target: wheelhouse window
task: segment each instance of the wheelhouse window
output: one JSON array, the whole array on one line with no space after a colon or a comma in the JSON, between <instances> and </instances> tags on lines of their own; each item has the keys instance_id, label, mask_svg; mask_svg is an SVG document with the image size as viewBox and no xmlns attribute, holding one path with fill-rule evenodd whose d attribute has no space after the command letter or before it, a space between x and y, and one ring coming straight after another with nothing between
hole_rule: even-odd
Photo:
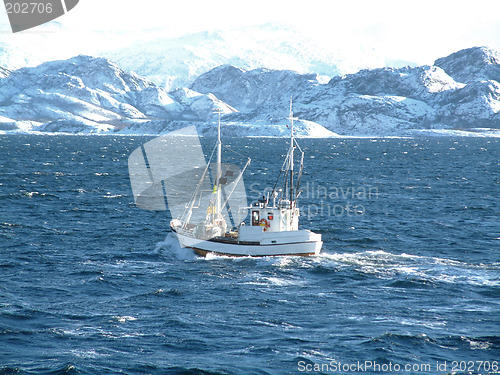
<instances>
[{"instance_id":1,"label":"wheelhouse window","mask_svg":"<svg viewBox=\"0 0 500 375\"><path fill-rule=\"evenodd\" d=\"M259 211L252 211L252 226L258 226L259 224Z\"/></svg>"}]
</instances>

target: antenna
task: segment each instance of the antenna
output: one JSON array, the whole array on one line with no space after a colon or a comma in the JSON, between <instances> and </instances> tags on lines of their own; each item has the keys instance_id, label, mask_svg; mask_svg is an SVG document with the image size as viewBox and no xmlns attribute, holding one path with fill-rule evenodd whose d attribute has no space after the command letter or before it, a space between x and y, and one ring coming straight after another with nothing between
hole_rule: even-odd
<instances>
[{"instance_id":1,"label":"antenna","mask_svg":"<svg viewBox=\"0 0 500 375\"><path fill-rule=\"evenodd\" d=\"M294 191L293 180L294 158L294 120L299 118L293 118L293 95L290 98L290 109L289 116L291 132L290 142L289 159L290 183L290 207L293 211Z\"/></svg>"},{"instance_id":2,"label":"antenna","mask_svg":"<svg viewBox=\"0 0 500 375\"><path fill-rule=\"evenodd\" d=\"M217 142L220 143L221 143L221 119L222 109L218 108L216 108L213 113L214 113L218 115L218 138Z\"/></svg>"}]
</instances>

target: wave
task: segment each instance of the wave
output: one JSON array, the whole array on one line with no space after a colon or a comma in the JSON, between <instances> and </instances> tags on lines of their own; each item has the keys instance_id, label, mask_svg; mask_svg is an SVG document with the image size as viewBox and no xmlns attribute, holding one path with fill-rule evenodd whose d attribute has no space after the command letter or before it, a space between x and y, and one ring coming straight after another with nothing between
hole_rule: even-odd
<instances>
[{"instance_id":1,"label":"wave","mask_svg":"<svg viewBox=\"0 0 500 375\"><path fill-rule=\"evenodd\" d=\"M483 336L479 337L461 336L454 335L438 337L430 337L425 334L412 335L391 333L386 333L378 337L369 340L364 344L379 343L385 343L393 345L409 345L413 347L430 344L438 346L442 348L456 350L498 350L500 346L500 337L496 336Z\"/></svg>"},{"instance_id":2,"label":"wave","mask_svg":"<svg viewBox=\"0 0 500 375\"><path fill-rule=\"evenodd\" d=\"M383 250L351 253L323 253L318 256L326 263L331 262L338 267L353 267L362 273L374 275L378 277L392 278L400 275L412 278L420 281L436 283L437 282L457 284L466 284L480 286L500 286L500 263L484 264L473 264L460 261L441 258L412 255L403 253L399 254L391 254ZM400 287L407 287L411 281L406 280Z\"/></svg>"},{"instance_id":3,"label":"wave","mask_svg":"<svg viewBox=\"0 0 500 375\"><path fill-rule=\"evenodd\" d=\"M27 368L13 367L8 366L0 367L0 375L14 374L23 373L29 373L47 375L72 374L76 374L80 373L76 367L76 366L70 363L60 365L55 366L57 367L41 367L31 366Z\"/></svg>"},{"instance_id":4,"label":"wave","mask_svg":"<svg viewBox=\"0 0 500 375\"><path fill-rule=\"evenodd\" d=\"M384 333L383 335L367 340L362 344L370 346L375 345L377 348L384 344L397 345L410 345L414 347L421 345L425 345L431 343L436 343L435 339L428 337L425 333L414 335L391 333Z\"/></svg>"},{"instance_id":5,"label":"wave","mask_svg":"<svg viewBox=\"0 0 500 375\"><path fill-rule=\"evenodd\" d=\"M198 368L183 367L179 366L174 366L163 370L167 373L186 375L224 375L235 374L239 372L228 372L225 370L221 372L217 371L206 370ZM259 374L266 374L268 372L258 371L253 372Z\"/></svg>"},{"instance_id":6,"label":"wave","mask_svg":"<svg viewBox=\"0 0 500 375\"><path fill-rule=\"evenodd\" d=\"M113 316L112 319L115 320L120 323L125 323L129 321L134 321L138 319L132 316Z\"/></svg>"},{"instance_id":7,"label":"wave","mask_svg":"<svg viewBox=\"0 0 500 375\"><path fill-rule=\"evenodd\" d=\"M245 264L271 266L281 269L292 268L307 268L311 273L321 274L336 273L346 267L351 267L367 276L373 275L380 278L395 279L392 287L409 288L420 286L424 283L440 283L461 284L496 287L500 286L500 263L485 264L481 263L475 264L444 258L412 255L404 253L394 254L381 250L350 253L332 253L324 252L315 257L308 258L294 257L290 256L253 258L247 257L239 258L210 254L205 258L196 256L191 250L181 247L173 233L169 233L165 240L157 243L152 253L180 260L194 260L205 261L222 260ZM268 279L256 282L280 284L281 280ZM406 279L399 279L400 275Z\"/></svg>"},{"instance_id":8,"label":"wave","mask_svg":"<svg viewBox=\"0 0 500 375\"><path fill-rule=\"evenodd\" d=\"M197 259L197 258L193 251L189 249L181 247L174 233L169 232L165 239L165 240L157 243L153 251L153 253L157 255L161 255L174 258L180 260L193 260Z\"/></svg>"}]
</instances>

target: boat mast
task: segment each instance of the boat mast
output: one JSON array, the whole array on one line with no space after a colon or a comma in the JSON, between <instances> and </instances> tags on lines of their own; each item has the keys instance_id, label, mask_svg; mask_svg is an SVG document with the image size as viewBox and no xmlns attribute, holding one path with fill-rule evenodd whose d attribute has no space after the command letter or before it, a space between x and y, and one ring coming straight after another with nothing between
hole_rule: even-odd
<instances>
[{"instance_id":1,"label":"boat mast","mask_svg":"<svg viewBox=\"0 0 500 375\"><path fill-rule=\"evenodd\" d=\"M290 102L290 108L289 119L291 123L290 127L291 129L291 136L289 156L289 168L290 178L289 183L290 189L289 194L290 192L290 207L293 211L294 192L293 191L293 180L294 158L294 121L292 105L293 99L291 95Z\"/></svg>"},{"instance_id":2,"label":"boat mast","mask_svg":"<svg viewBox=\"0 0 500 375\"><path fill-rule=\"evenodd\" d=\"M217 191L216 202L216 214L218 218L221 213L221 197L220 178L222 177L221 164L222 154L221 156L222 151L221 142L221 110L217 108L218 118L218 128L217 151L217 168L216 172L217 176L216 178L217 182L216 187Z\"/></svg>"}]
</instances>

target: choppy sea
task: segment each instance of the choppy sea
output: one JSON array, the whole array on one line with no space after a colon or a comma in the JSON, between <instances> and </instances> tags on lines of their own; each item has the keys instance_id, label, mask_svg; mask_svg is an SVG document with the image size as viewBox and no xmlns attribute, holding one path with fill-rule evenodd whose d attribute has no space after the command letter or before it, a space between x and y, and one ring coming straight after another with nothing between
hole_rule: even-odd
<instances>
[{"instance_id":1,"label":"choppy sea","mask_svg":"<svg viewBox=\"0 0 500 375\"><path fill-rule=\"evenodd\" d=\"M143 211L135 206L128 177L127 159L131 152L151 137L1 135L0 140L0 374L289 374L302 373L487 374L500 372L500 138L463 138L441 137L298 140L306 154L301 201L301 226L323 234L323 253L316 257L237 258L217 257L199 258L179 246L169 231L169 213ZM234 150L253 157L245 180L250 198L260 197L255 184L273 184L287 149L286 140L265 138L225 139Z\"/></svg>"}]
</instances>

